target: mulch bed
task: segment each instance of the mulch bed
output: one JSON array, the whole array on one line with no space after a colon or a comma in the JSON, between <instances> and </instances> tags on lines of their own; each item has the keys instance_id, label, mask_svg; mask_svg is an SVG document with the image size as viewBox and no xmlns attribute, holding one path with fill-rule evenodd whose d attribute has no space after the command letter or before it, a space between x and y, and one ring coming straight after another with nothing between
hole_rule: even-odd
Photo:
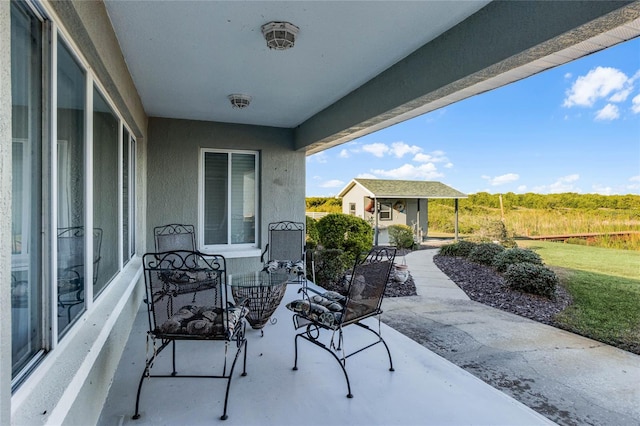
<instances>
[{"instance_id":1,"label":"mulch bed","mask_svg":"<svg viewBox=\"0 0 640 426\"><path fill-rule=\"evenodd\" d=\"M572 300L567 291L559 285L556 291L556 297L553 299L525 293L512 289L506 285L503 279L495 270L490 267L478 264L461 257L435 255L433 259L435 264L473 300L489 306L510 312L539 322L557 327L558 325L554 320L555 316L571 304Z\"/></svg>"}]
</instances>

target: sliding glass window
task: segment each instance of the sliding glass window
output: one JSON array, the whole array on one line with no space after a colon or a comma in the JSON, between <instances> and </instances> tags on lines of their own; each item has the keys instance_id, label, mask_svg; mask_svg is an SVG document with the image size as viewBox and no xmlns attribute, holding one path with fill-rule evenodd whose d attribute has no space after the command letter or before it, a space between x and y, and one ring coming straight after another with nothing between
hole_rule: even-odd
<instances>
[{"instance_id":1,"label":"sliding glass window","mask_svg":"<svg viewBox=\"0 0 640 426\"><path fill-rule=\"evenodd\" d=\"M59 37L57 47L57 209L57 288L58 330L60 337L85 309L85 220L85 184L86 180L85 163L86 76L84 71L63 41Z\"/></svg>"},{"instance_id":2,"label":"sliding glass window","mask_svg":"<svg viewBox=\"0 0 640 426\"><path fill-rule=\"evenodd\" d=\"M12 389L16 390L47 351L55 351L57 345L91 306L93 301L135 253L135 141L84 61L82 55L65 36L65 30L46 20L45 7L37 7L28 2L10 1L11 34L11 100L12 104L11 199L11 315Z\"/></svg>"},{"instance_id":3,"label":"sliding glass window","mask_svg":"<svg viewBox=\"0 0 640 426\"><path fill-rule=\"evenodd\" d=\"M120 261L118 257L119 237L118 227L119 207L119 156L120 131L119 120L98 89L94 86L93 95L93 215L94 237L94 271L93 275L94 297L103 289L119 270Z\"/></svg>"},{"instance_id":4,"label":"sliding glass window","mask_svg":"<svg viewBox=\"0 0 640 426\"><path fill-rule=\"evenodd\" d=\"M29 10L20 3L11 3L11 62L12 116L12 188L11 265L12 377L16 376L43 348L43 289L40 278L41 274L42 228L42 104L43 100L42 85L42 31L43 23Z\"/></svg>"}]
</instances>

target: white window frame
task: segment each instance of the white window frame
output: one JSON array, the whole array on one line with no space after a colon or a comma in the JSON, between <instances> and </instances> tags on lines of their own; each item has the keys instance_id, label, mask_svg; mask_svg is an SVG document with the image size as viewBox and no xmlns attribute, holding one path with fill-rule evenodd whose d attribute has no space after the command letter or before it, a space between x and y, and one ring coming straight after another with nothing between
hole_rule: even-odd
<instances>
[{"instance_id":1,"label":"white window frame","mask_svg":"<svg viewBox=\"0 0 640 426\"><path fill-rule=\"evenodd\" d=\"M260 227L260 212L259 193L261 177L260 173L259 164L260 152L253 150L234 150L207 148L201 148L199 155L198 182L198 246L200 250L205 253L218 253L230 258L247 257L252 257L259 256L261 252L259 243ZM256 179L254 185L255 201L254 199L255 211L255 220L254 243L235 244L231 243L231 218L227 207L227 224L228 244L214 244L205 245L205 233L204 212L205 202L204 198L205 166L205 155L208 153L222 153L228 155L229 166L227 182L228 188L227 194L228 198L227 202L227 206L231 206L231 160L232 154L249 154L254 156L254 163Z\"/></svg>"},{"instance_id":2,"label":"white window frame","mask_svg":"<svg viewBox=\"0 0 640 426\"><path fill-rule=\"evenodd\" d=\"M391 202L390 202L384 201L386 202L379 202L379 219L382 221L390 221L393 219L392 214L393 211Z\"/></svg>"},{"instance_id":3,"label":"white window frame","mask_svg":"<svg viewBox=\"0 0 640 426\"><path fill-rule=\"evenodd\" d=\"M86 268L85 293L85 310L61 336L58 332L57 315L57 259L58 195L66 197L65 191L52 182L70 166L58 155L65 153L67 141L57 140L57 51L59 42L63 41L71 54L85 72L85 121L84 125L86 150L85 154L85 200L85 228L93 230L93 169L92 165L93 127L92 123L93 105L92 97L94 86L112 109L121 130L124 125L129 132L129 177L130 181L129 194L129 245L131 257L135 256L136 208L135 194L136 138L121 113L95 74L82 52L67 31L57 23L56 15L46 3L33 3L27 0L26 5L35 16L43 22L42 65L43 80L42 85L42 144L46 151L42 159L43 174L42 179L43 226L49 235L42 241L43 253L39 261L42 269L42 279L40 283L45 296L43 301L42 346L40 352L32 356L31 361L19 371L12 380L12 393L15 397L19 388L34 371L34 366L40 362L46 348L48 355L58 351L58 347L69 341L68 337L78 332L83 318L87 317L94 304L92 280L93 268ZM93 265L93 233L88 231L85 235L85 265ZM122 249L123 227L119 219L117 248ZM122 212L122 186L120 181L118 197L118 211ZM118 256L120 262L114 279L123 272L122 256ZM119 150L118 161L118 173L121 177L122 154ZM24 245L19 256L24 256L31 248ZM30 232L30 228L23 232L23 240ZM33 177L25 176L25 184ZM122 146L122 134L119 139L119 146ZM23 193L23 204L26 197Z\"/></svg>"}]
</instances>

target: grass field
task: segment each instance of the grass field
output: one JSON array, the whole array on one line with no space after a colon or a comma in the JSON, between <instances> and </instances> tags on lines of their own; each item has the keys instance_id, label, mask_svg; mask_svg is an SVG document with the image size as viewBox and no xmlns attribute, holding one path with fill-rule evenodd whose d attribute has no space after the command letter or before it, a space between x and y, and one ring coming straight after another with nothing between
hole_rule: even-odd
<instances>
[{"instance_id":1,"label":"grass field","mask_svg":"<svg viewBox=\"0 0 640 426\"><path fill-rule=\"evenodd\" d=\"M562 285L569 291L573 298L573 304L556 318L563 328L621 348L632 352L640 354L640 252L634 251L609 249L558 243L534 241L518 241L518 246L532 248L542 257L546 265L554 269L559 277Z\"/></svg>"}]
</instances>

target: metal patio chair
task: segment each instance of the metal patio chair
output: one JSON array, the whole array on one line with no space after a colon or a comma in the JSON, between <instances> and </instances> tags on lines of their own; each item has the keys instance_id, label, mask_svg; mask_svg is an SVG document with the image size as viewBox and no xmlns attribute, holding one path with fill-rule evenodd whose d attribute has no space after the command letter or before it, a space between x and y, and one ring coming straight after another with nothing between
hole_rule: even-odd
<instances>
[{"instance_id":1,"label":"metal patio chair","mask_svg":"<svg viewBox=\"0 0 640 426\"><path fill-rule=\"evenodd\" d=\"M154 228L155 251L159 253L174 250L181 250L196 251L195 230L194 225L172 224L166 224L168 225L159 226Z\"/></svg>"},{"instance_id":2,"label":"metal patio chair","mask_svg":"<svg viewBox=\"0 0 640 426\"><path fill-rule=\"evenodd\" d=\"M85 231L84 227L58 228L57 235L58 259L57 299L59 309L66 309L68 322L71 323L71 311L73 307L84 303L85 277ZM101 256L102 228L93 228L93 281L94 286L97 281Z\"/></svg>"},{"instance_id":3,"label":"metal patio chair","mask_svg":"<svg viewBox=\"0 0 640 426\"><path fill-rule=\"evenodd\" d=\"M148 350L146 363L138 386L134 419L140 418L140 400L143 383L148 378L217 378L226 380L226 389L222 419L227 419L227 409L230 385L236 363L244 348L244 355L242 375L246 375L246 354L245 320L248 310L245 303L233 304L228 291L226 261L222 255L205 255L192 251L171 251L159 253L148 253L143 256L144 275L146 286L146 302L148 310L149 330L147 334L147 348L151 340L153 350ZM220 342L224 344L224 351L221 355L221 374L198 375L190 374L178 374L176 367L176 341L197 341L205 343ZM170 344L172 348L172 371L168 374L151 374L156 359ZM184 356L189 361L189 353Z\"/></svg>"},{"instance_id":4,"label":"metal patio chair","mask_svg":"<svg viewBox=\"0 0 640 426\"><path fill-rule=\"evenodd\" d=\"M261 260L265 265L265 270L272 272L283 269L295 276L294 281L302 284L306 284L306 277L305 224L300 222L286 221L269 223L268 228L268 242L261 256Z\"/></svg>"},{"instance_id":5,"label":"metal patio chair","mask_svg":"<svg viewBox=\"0 0 640 426\"><path fill-rule=\"evenodd\" d=\"M318 291L308 287L303 287L298 291L303 294L303 298L290 302L286 307L294 312L293 321L295 329L305 329L295 335L295 358L293 370L298 370L298 339L301 338L330 353L338 362L344 374L347 384L347 398L353 398L350 383L346 368L346 359L380 343L384 345L389 359L390 371L394 371L390 350L380 333L381 304L395 257L396 249L384 247L374 247L363 259L357 260L351 274L346 296L333 291ZM344 350L345 329L353 324L372 333L376 338L372 342L349 353ZM361 321L374 316L378 317L378 331Z\"/></svg>"}]
</instances>

